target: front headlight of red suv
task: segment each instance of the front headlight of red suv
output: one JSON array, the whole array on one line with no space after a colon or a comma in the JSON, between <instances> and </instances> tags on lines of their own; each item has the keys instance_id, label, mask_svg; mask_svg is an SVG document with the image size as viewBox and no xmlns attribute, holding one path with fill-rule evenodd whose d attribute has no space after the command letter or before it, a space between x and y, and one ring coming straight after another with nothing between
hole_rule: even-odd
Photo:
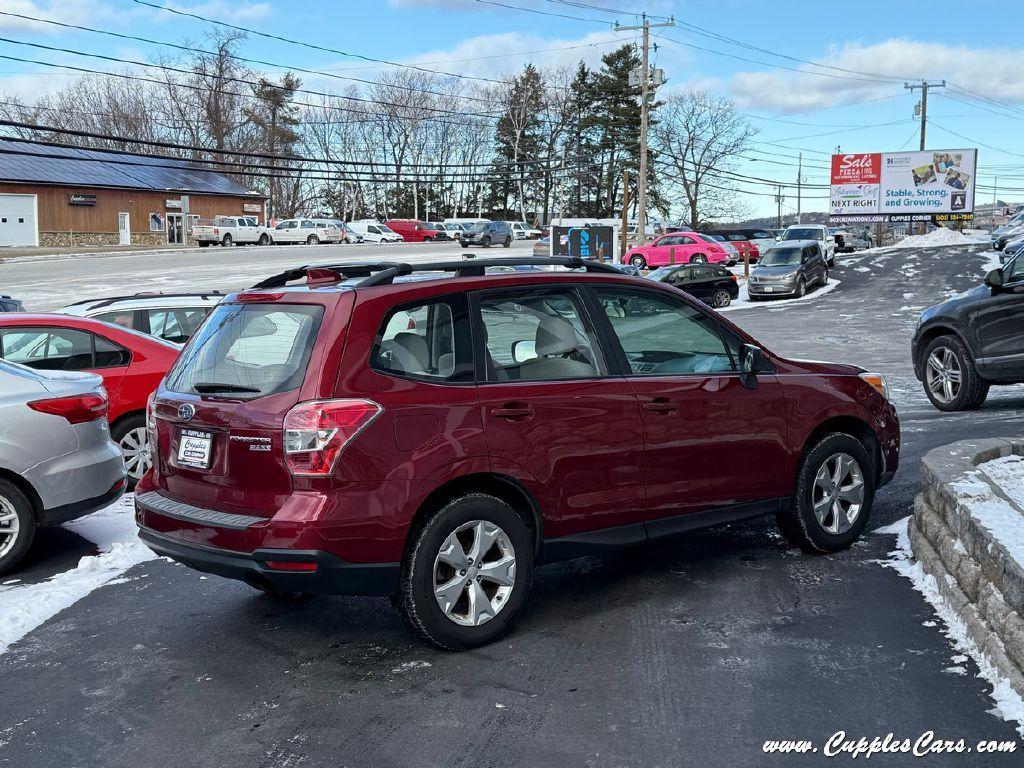
<instances>
[{"instance_id":1,"label":"front headlight of red suv","mask_svg":"<svg viewBox=\"0 0 1024 768\"><path fill-rule=\"evenodd\" d=\"M882 374L869 372L859 374L860 378L870 385L887 400L890 400L889 391L889 387L886 379Z\"/></svg>"}]
</instances>

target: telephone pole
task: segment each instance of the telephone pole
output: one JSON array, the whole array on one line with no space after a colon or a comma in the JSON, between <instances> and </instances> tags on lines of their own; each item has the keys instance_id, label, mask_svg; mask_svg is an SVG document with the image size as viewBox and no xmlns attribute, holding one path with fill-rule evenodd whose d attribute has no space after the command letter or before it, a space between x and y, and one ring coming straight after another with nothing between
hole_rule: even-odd
<instances>
[{"instance_id":1,"label":"telephone pole","mask_svg":"<svg viewBox=\"0 0 1024 768\"><path fill-rule=\"evenodd\" d=\"M652 28L674 27L674 21L671 17L667 22L651 24L645 12L642 16L642 26L621 26L616 22L614 26L615 31L629 31L642 30L642 61L640 71L630 75L630 85L639 85L641 106L639 173L637 183L638 191L637 231L641 243L646 242L647 199L648 123L649 102L653 100L654 91L664 83L664 71L659 69L652 73L650 69L649 53L650 49L649 35Z\"/></svg>"},{"instance_id":2,"label":"telephone pole","mask_svg":"<svg viewBox=\"0 0 1024 768\"><path fill-rule=\"evenodd\" d=\"M796 224L802 224L801 204L802 192L802 152L800 152L798 156L797 192Z\"/></svg>"},{"instance_id":3,"label":"telephone pole","mask_svg":"<svg viewBox=\"0 0 1024 768\"><path fill-rule=\"evenodd\" d=\"M777 193L775 196L775 200L777 204L777 229L782 229L782 203L785 198L782 185L777 185Z\"/></svg>"},{"instance_id":4,"label":"telephone pole","mask_svg":"<svg viewBox=\"0 0 1024 768\"><path fill-rule=\"evenodd\" d=\"M924 151L926 146L927 104L928 88L938 88L946 86L946 81L932 82L923 79L920 84L910 83L905 83L904 87L912 92L917 89L921 89L920 116L921 123L920 132L920 151Z\"/></svg>"}]
</instances>

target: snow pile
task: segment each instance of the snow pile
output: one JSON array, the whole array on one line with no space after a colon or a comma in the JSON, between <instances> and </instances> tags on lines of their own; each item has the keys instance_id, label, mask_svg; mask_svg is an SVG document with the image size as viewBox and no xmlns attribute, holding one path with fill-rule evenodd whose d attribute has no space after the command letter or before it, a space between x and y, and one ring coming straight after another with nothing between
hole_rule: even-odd
<instances>
[{"instance_id":1,"label":"snow pile","mask_svg":"<svg viewBox=\"0 0 1024 768\"><path fill-rule=\"evenodd\" d=\"M944 633L959 654L969 656L978 667L980 677L992 685L991 696L996 706L991 712L1009 722L1015 722L1019 733L1024 737L1024 700L1010 684L986 658L977 645L971 638L963 621L941 595L934 577L926 573L921 563L914 561L908 533L908 517L891 525L875 530L880 534L895 534L897 538L897 549L889 553L890 559L882 563L911 581L914 588L921 593L945 624ZM954 661L963 661L962 655L952 657Z\"/></svg>"},{"instance_id":2,"label":"snow pile","mask_svg":"<svg viewBox=\"0 0 1024 768\"><path fill-rule=\"evenodd\" d=\"M133 515L133 497L129 494L108 507L81 519L65 524L66 527L94 543L100 551L99 555L82 557L77 567L59 574L44 582L0 587L0 654L6 652L10 646L60 612L121 575L133 566L157 556L139 541Z\"/></svg>"},{"instance_id":3,"label":"snow pile","mask_svg":"<svg viewBox=\"0 0 1024 768\"><path fill-rule=\"evenodd\" d=\"M940 227L924 235L914 235L905 237L892 247L901 249L906 248L928 247L954 245L972 245L989 242L988 234L974 235L967 235L951 229Z\"/></svg>"}]
</instances>

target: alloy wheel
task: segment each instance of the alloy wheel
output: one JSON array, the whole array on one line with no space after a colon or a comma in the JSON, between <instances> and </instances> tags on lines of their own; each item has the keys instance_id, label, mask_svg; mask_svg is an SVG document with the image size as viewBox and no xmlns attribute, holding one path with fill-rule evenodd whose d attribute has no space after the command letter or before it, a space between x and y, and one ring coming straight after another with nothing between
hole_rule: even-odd
<instances>
[{"instance_id":1,"label":"alloy wheel","mask_svg":"<svg viewBox=\"0 0 1024 768\"><path fill-rule=\"evenodd\" d=\"M4 557L14 548L19 536L20 525L19 518L15 509L8 499L0 495L0 558Z\"/></svg>"},{"instance_id":2,"label":"alloy wheel","mask_svg":"<svg viewBox=\"0 0 1024 768\"><path fill-rule=\"evenodd\" d=\"M718 290L713 297L713 306L717 308L723 308L728 306L731 302L731 298L728 292L724 290Z\"/></svg>"},{"instance_id":3,"label":"alloy wheel","mask_svg":"<svg viewBox=\"0 0 1024 768\"><path fill-rule=\"evenodd\" d=\"M137 427L126 432L119 441L119 447L123 456L127 474L133 481L138 481L149 468L151 461L147 432L145 427Z\"/></svg>"},{"instance_id":4,"label":"alloy wheel","mask_svg":"<svg viewBox=\"0 0 1024 768\"><path fill-rule=\"evenodd\" d=\"M449 620L461 626L479 626L494 618L508 603L516 579L516 554L509 537L501 527L489 521L474 520L458 526L445 540L435 558L433 588L438 605Z\"/></svg>"},{"instance_id":5,"label":"alloy wheel","mask_svg":"<svg viewBox=\"0 0 1024 768\"><path fill-rule=\"evenodd\" d=\"M816 474L811 491L814 515L823 530L834 535L841 535L848 531L856 521L863 507L865 496L865 486L863 472L857 460L848 453L835 453L823 462Z\"/></svg>"},{"instance_id":6,"label":"alloy wheel","mask_svg":"<svg viewBox=\"0 0 1024 768\"><path fill-rule=\"evenodd\" d=\"M932 351L926 362L926 385L934 397L943 403L949 403L955 400L959 394L962 382L962 369L959 359L953 350L946 346L940 346Z\"/></svg>"}]
</instances>

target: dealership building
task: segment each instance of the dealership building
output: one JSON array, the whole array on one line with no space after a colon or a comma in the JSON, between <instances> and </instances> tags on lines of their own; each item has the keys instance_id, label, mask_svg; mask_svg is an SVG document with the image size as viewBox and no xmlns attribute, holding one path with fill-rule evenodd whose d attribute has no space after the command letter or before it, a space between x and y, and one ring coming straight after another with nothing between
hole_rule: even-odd
<instances>
[{"instance_id":1,"label":"dealership building","mask_svg":"<svg viewBox=\"0 0 1024 768\"><path fill-rule=\"evenodd\" d=\"M265 223L265 199L257 193L247 190L226 176L192 161L28 143L0 138L0 246L60 246L181 243L186 240L189 222L218 216L247 215Z\"/></svg>"}]
</instances>

